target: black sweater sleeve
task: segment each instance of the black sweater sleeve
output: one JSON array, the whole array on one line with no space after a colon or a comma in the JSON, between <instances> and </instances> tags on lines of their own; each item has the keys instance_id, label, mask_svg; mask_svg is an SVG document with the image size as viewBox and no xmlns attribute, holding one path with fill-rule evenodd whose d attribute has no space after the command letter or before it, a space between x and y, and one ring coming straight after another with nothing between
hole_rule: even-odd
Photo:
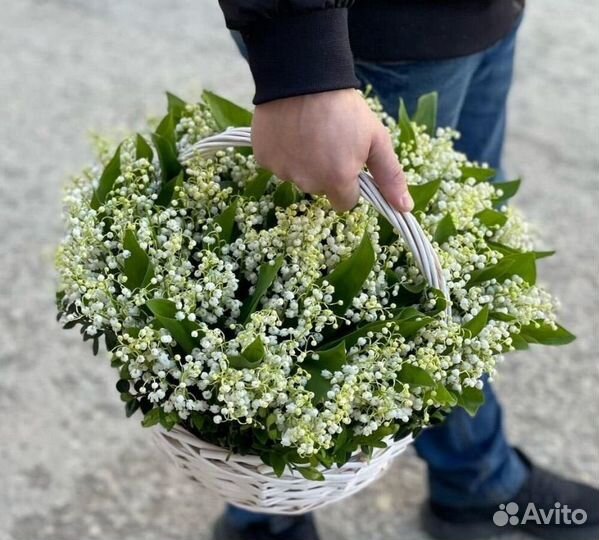
<instances>
[{"instance_id":1,"label":"black sweater sleeve","mask_svg":"<svg viewBox=\"0 0 599 540\"><path fill-rule=\"evenodd\" d=\"M347 23L347 8L354 2L347 0L219 0L228 27L241 32L248 51L248 58L256 88L254 103L258 104L281 98L325 91L359 86L354 70Z\"/></svg>"}]
</instances>

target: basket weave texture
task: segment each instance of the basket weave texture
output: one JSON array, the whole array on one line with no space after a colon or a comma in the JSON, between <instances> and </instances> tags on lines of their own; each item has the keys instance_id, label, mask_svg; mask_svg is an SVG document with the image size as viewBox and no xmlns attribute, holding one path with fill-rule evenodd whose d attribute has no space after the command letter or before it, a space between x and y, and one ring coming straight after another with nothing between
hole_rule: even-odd
<instances>
[{"instance_id":1,"label":"basket weave texture","mask_svg":"<svg viewBox=\"0 0 599 540\"><path fill-rule=\"evenodd\" d=\"M411 436L389 444L386 448L377 448L369 459L359 451L340 468L320 469L324 477L324 481L307 480L298 473L291 473L287 468L281 477L277 477L272 469L255 456L232 454L227 450L205 442L180 427L175 427L169 432L157 426L153 433L157 445L186 476L229 503L248 510L263 513L293 515L302 514L341 500L357 492L377 479L391 464L394 458L405 450L412 441Z\"/></svg>"},{"instance_id":2,"label":"basket weave texture","mask_svg":"<svg viewBox=\"0 0 599 540\"><path fill-rule=\"evenodd\" d=\"M280 478L256 456L234 454L223 448L207 443L179 426L167 431L157 425L152 433L158 446L184 474L232 505L252 511L273 514L297 515L305 513L343 499L362 489L377 479L390 465L393 459L404 451L413 440L411 435L396 441L388 440L386 448L376 448L370 457L358 451L342 467L327 469L319 468L325 479L321 481L309 480L287 469ZM447 298L447 288L439 260L429 240L414 217L408 213L399 213L387 203L368 173L364 171L359 176L361 195L386 217L402 237L413 254L416 263L431 286L441 290ZM237 146L251 146L251 128L234 128L205 139L186 149L178 156L182 164L197 155L208 157L219 150Z\"/></svg>"}]
</instances>

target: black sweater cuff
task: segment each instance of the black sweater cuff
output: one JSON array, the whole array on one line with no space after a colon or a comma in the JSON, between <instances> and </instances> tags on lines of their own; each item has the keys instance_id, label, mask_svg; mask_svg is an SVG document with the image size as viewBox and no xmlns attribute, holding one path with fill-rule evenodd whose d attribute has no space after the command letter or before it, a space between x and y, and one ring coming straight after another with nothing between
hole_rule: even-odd
<instances>
[{"instance_id":1,"label":"black sweater cuff","mask_svg":"<svg viewBox=\"0 0 599 540\"><path fill-rule=\"evenodd\" d=\"M258 104L282 98L345 88L358 88L359 84L354 72L354 64L349 39L346 8L333 8L269 19L255 24L243 31L243 36L248 52L249 62L256 88L254 103Z\"/></svg>"}]
</instances>

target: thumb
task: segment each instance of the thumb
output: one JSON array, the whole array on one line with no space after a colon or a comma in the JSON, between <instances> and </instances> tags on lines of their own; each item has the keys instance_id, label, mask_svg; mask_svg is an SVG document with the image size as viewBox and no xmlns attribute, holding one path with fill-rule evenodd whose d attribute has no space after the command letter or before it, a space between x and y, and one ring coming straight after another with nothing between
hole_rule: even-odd
<instances>
[{"instance_id":1,"label":"thumb","mask_svg":"<svg viewBox=\"0 0 599 540\"><path fill-rule=\"evenodd\" d=\"M375 182L388 203L400 212L408 212L412 210L414 206L413 200L408 190L405 176L392 145L390 137L384 126L381 124L375 130L371 142L367 164Z\"/></svg>"}]
</instances>

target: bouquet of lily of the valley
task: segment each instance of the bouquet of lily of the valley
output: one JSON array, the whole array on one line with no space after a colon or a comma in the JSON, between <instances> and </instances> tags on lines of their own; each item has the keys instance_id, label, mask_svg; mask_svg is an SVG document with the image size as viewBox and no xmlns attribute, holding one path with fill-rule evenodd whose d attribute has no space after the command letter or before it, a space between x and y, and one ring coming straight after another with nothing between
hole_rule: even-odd
<instances>
[{"instance_id":1,"label":"bouquet of lily of the valley","mask_svg":"<svg viewBox=\"0 0 599 540\"><path fill-rule=\"evenodd\" d=\"M237 455L256 455L278 475L292 469L311 479L322 478L323 471L343 466L358 450L366 454L441 420L455 406L474 414L483 401L483 377L493 376L504 352L526 349L530 343L553 345L569 343L574 337L556 322L556 300L537 284L537 262L552 253L535 250L529 225L508 201L519 188L519 180L493 183L494 171L483 164L475 164L453 147L457 132L435 126L436 95L423 96L412 121L402 104L397 121L383 113L375 98L367 100L389 129L416 204L413 213L436 250L444 274L448 296L428 284L407 245L386 219L364 200L348 213L335 213L326 198L300 193L292 182L279 179L257 165L249 149L231 147L207 157L193 151L197 143L232 126L250 126L251 113L207 91L199 103L188 104L169 94L168 113L152 133L128 137L114 151L101 147L98 163L70 181L64 200L65 236L56 256L59 278L58 307L65 329L79 325L84 340L90 341L96 354L103 339L119 378L116 386L129 417L140 410L143 425L182 429L191 435Z\"/></svg>"}]
</instances>

